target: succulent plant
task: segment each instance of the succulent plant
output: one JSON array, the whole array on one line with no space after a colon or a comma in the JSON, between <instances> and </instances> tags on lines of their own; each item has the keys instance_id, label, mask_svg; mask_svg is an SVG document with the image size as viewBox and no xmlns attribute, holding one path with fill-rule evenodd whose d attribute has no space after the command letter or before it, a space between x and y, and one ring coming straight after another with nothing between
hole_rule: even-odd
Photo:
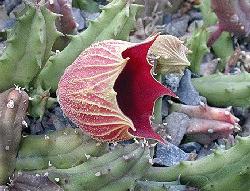
<instances>
[{"instance_id":1,"label":"succulent plant","mask_svg":"<svg viewBox=\"0 0 250 191\"><path fill-rule=\"evenodd\" d=\"M101 155L107 152L107 144L97 142L82 133L80 129L65 128L65 129L58 131L47 133L49 134L31 136L33 135L24 136L20 144L21 146L17 157L16 168L18 170L31 170L46 169L51 166L62 169L66 168L70 168L79 165L88 160L89 157L96 157Z\"/></svg>"},{"instance_id":2,"label":"succulent plant","mask_svg":"<svg viewBox=\"0 0 250 191\"><path fill-rule=\"evenodd\" d=\"M142 7L136 4L132 4L127 0L115 0L102 8L102 12L99 17L95 20L90 22L89 27L84 31L78 35L73 36L70 43L64 50L53 56L47 61L46 66L39 74L36 82L36 86L40 85L44 89L50 89L54 93L57 89L59 80L65 69L68 65L72 64L77 57L81 54L81 52L95 42L104 40L108 39L112 39L127 40L130 32L134 26L136 12Z\"/></svg>"},{"instance_id":3,"label":"succulent plant","mask_svg":"<svg viewBox=\"0 0 250 191\"><path fill-rule=\"evenodd\" d=\"M80 9L85 11L92 12L99 12L100 9L99 8L98 3L93 0L72 0L72 6Z\"/></svg>"},{"instance_id":4,"label":"succulent plant","mask_svg":"<svg viewBox=\"0 0 250 191\"><path fill-rule=\"evenodd\" d=\"M187 45L189 49L191 51L188 55L188 60L189 60L191 64L190 67L191 71L195 73L199 73L200 71L200 65L205 54L209 52L210 51L208 47L207 46L208 32L206 28L205 27L197 28L197 26L195 30L193 33L191 38L187 41Z\"/></svg>"},{"instance_id":5,"label":"succulent plant","mask_svg":"<svg viewBox=\"0 0 250 191\"><path fill-rule=\"evenodd\" d=\"M209 52L211 47L215 54L220 60L219 64L217 67L220 71L224 70L226 64L233 53L234 51L233 44L231 36L228 32L223 32L221 36L212 44L208 44L208 40L211 33L209 29L208 28L213 26L217 22L217 18L211 7L211 0L204 0L206 1L202 1L199 7L201 11L203 19L204 22L202 27L198 28L199 27L196 27L191 38L187 41L188 46L191 51L188 58L189 58L191 64L190 68L193 72L198 73L200 72L200 65L205 54Z\"/></svg>"},{"instance_id":6,"label":"succulent plant","mask_svg":"<svg viewBox=\"0 0 250 191\"><path fill-rule=\"evenodd\" d=\"M91 45L94 41L98 41L106 39L119 39L126 40L131 30L134 26L135 16L140 7L127 1L119 0L115 0L103 8L102 12L96 21L92 21L88 29L78 35L73 36L68 46L61 52L54 53L51 51L55 42L62 34L56 30L55 22L58 16L47 9L41 2L34 5L27 4L25 9L20 13L15 26L8 35L8 44L3 54L0 58L0 90L3 91L14 86L14 84L24 87L28 90L30 95L34 98L30 105L29 113L35 117L42 117L45 109L52 104L55 100L50 98L51 94L55 93L59 79L66 67L71 64L84 49ZM61 3L66 1L59 0Z\"/></svg>"},{"instance_id":7,"label":"succulent plant","mask_svg":"<svg viewBox=\"0 0 250 191\"><path fill-rule=\"evenodd\" d=\"M128 145L118 145L109 152L104 148L108 145L106 144L101 144L96 142L89 137L82 135L78 130L70 129L71 128L60 131L62 132L55 132L45 135L39 135L29 136L23 139L16 164L16 168L19 172L23 172L27 171L42 175L46 174L50 180L60 185L63 189L72 191L75 190L126 190L133 187L135 184L135 180L141 178L144 173L151 164L149 146L142 143L136 143ZM77 134L73 132L77 130Z\"/></svg>"},{"instance_id":8,"label":"succulent plant","mask_svg":"<svg viewBox=\"0 0 250 191\"><path fill-rule=\"evenodd\" d=\"M211 0L211 3L212 7L218 18L219 22L217 26L217 30L209 37L208 44L210 46L216 41L223 31L227 31L239 36L248 36L250 32L250 25L249 21L250 15L249 11L250 9L250 5L249 1L245 0L234 0L236 1L228 0Z\"/></svg>"},{"instance_id":9,"label":"succulent plant","mask_svg":"<svg viewBox=\"0 0 250 191\"><path fill-rule=\"evenodd\" d=\"M26 115L26 111L28 107L28 96L23 90L17 89L12 88L0 94L0 185L8 183L9 178L15 170L16 156L18 151L22 128L27 123L23 120Z\"/></svg>"},{"instance_id":10,"label":"succulent plant","mask_svg":"<svg viewBox=\"0 0 250 191\"><path fill-rule=\"evenodd\" d=\"M248 137L242 138L238 137L238 141L235 146L225 151L221 150L215 150L213 154L210 155L196 161L184 161L179 164L178 165L166 168L158 167L150 167L144 177L144 180L148 180L160 182L180 180L181 184L197 187L201 190L208 191L214 191L235 190L239 191L248 190L250 187L250 183L248 180L250 176L250 165L249 167L250 149L249 145L250 143L250 138Z\"/></svg>"},{"instance_id":11,"label":"succulent plant","mask_svg":"<svg viewBox=\"0 0 250 191\"><path fill-rule=\"evenodd\" d=\"M33 191L42 191L63 191L63 189L61 188L55 183L49 180L47 176L41 176L37 174L26 172L16 172L13 179L12 180L8 187L3 191L28 191L26 190ZM1 186L0 188L1 190Z\"/></svg>"},{"instance_id":12,"label":"succulent plant","mask_svg":"<svg viewBox=\"0 0 250 191\"><path fill-rule=\"evenodd\" d=\"M228 138L234 131L239 129L239 124L238 126L239 119L234 116L230 113L230 108L219 108L211 107L202 103L201 105L195 106L179 104L171 102L170 112L176 112L183 113L189 116L190 118L189 124L186 133L188 137L200 143L204 144L208 144L212 141L219 138Z\"/></svg>"},{"instance_id":13,"label":"succulent plant","mask_svg":"<svg viewBox=\"0 0 250 191\"><path fill-rule=\"evenodd\" d=\"M225 68L225 66L229 59L231 55L232 55L234 51L232 39L231 34L228 32L225 31L221 33L220 37L212 44L209 43L209 39L206 40L208 41L207 43L209 47L212 47L213 51L217 57L221 59L217 67L220 71L223 71ZM212 4L211 0L207 0L202 2L200 6L200 7L202 14L203 19L205 28L206 27L211 27L212 29L217 22L217 17L212 8L211 4ZM212 35L210 31L208 35L209 36L211 36Z\"/></svg>"},{"instance_id":14,"label":"succulent plant","mask_svg":"<svg viewBox=\"0 0 250 191\"><path fill-rule=\"evenodd\" d=\"M207 98L208 103L209 103L215 106L223 106L221 107L233 106L246 107L250 105L250 89L249 84L250 74L246 73L242 73L237 75L224 75L220 73L221 74L215 74L204 77L192 79L192 82L195 87L201 95Z\"/></svg>"},{"instance_id":15,"label":"succulent plant","mask_svg":"<svg viewBox=\"0 0 250 191\"><path fill-rule=\"evenodd\" d=\"M71 34L75 32L76 28L76 21L74 20L72 12L70 2L69 4L68 0L53 0L51 1L46 1L46 5L48 9L54 13L61 15L62 16L59 16L56 22L57 30L63 33L64 34Z\"/></svg>"},{"instance_id":16,"label":"succulent plant","mask_svg":"<svg viewBox=\"0 0 250 191\"><path fill-rule=\"evenodd\" d=\"M89 48L82 52L75 62L66 69L64 74L61 78L58 87L58 99L62 109L66 115L77 125L94 138L98 140L110 142L129 139L135 136L137 137L150 138L164 142L159 135L154 132L150 123L150 117L152 114L154 100L163 95L175 96L172 92L154 79L151 73L152 66L147 61L147 56L148 50L158 36L154 36L144 42L136 44L123 41L111 40L99 42L94 44Z\"/></svg>"},{"instance_id":17,"label":"succulent plant","mask_svg":"<svg viewBox=\"0 0 250 191\"><path fill-rule=\"evenodd\" d=\"M128 145L116 145L111 152L106 152L102 155L98 157L91 156L84 162L75 166L64 169L59 169L53 166L54 165L42 170L23 169L24 166L18 166L21 163L17 163L17 169L21 172L32 170L28 172L38 175L47 176L52 181L60 185L65 190L96 190L125 191L129 189L139 189L143 186L148 188L148 182L155 186L151 189L162 190L156 185L165 185L165 187L175 184L173 181L179 180L181 184L196 187L204 191L243 190L248 190L250 185L248 180L250 176L249 169L250 137L238 138L237 144L228 150L215 150L214 153L196 161L186 161L171 167L156 167L152 166L152 160L150 156L150 150L149 146L141 143L135 143ZM31 144L25 144L26 150L35 151L40 152L33 148L32 142L28 142ZM44 141L44 137L36 135L32 136L37 138L37 140ZM23 158L30 158L29 153L23 153ZM37 169L41 169L40 166L36 166ZM61 145L68 145L60 142ZM21 143L21 151L23 146ZM41 154L41 159L44 157Z\"/></svg>"}]
</instances>

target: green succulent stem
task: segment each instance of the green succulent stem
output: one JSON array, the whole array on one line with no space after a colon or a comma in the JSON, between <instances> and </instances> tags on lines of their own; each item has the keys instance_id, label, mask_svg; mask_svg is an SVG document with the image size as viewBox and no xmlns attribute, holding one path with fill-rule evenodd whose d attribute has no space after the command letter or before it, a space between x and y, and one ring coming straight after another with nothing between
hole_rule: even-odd
<instances>
[{"instance_id":1,"label":"green succulent stem","mask_svg":"<svg viewBox=\"0 0 250 191\"><path fill-rule=\"evenodd\" d=\"M159 97L155 102L153 113L153 122L156 124L162 124L162 97ZM154 77L158 82L162 83L162 75L160 74L155 75Z\"/></svg>"},{"instance_id":2,"label":"green succulent stem","mask_svg":"<svg viewBox=\"0 0 250 191\"><path fill-rule=\"evenodd\" d=\"M249 162L250 156L250 137L238 138L236 145L227 150L216 150L210 155L195 161L185 161L181 162L177 165L169 167L152 167L151 149L150 146L141 142L125 145L118 144L110 151L98 149L96 142L84 135L76 134L74 129L66 129L58 132L53 132L49 134L43 135L30 136L23 138L18 155L16 166L17 171L29 171L30 173L47 174L49 179L58 184L65 190L73 191L82 190L95 190L126 191L129 189L140 190L143 188L150 190L160 190L159 185L164 185L170 190L172 184L176 188L185 189L178 183L172 181L180 180L181 184L195 187L205 191L242 190L247 190L250 186L249 178L250 176L250 166Z\"/></svg>"},{"instance_id":3,"label":"green succulent stem","mask_svg":"<svg viewBox=\"0 0 250 191\"><path fill-rule=\"evenodd\" d=\"M181 184L186 184L200 188L201 190L208 191L217 190L215 191L232 190L237 190L241 191L249 189L250 185L250 181L247 181L250 175L250 166L249 162L250 156L250 137L244 138L238 138L238 143L233 147L225 151L217 150L212 154L202 159L195 161L190 161L182 162L175 166L165 168L159 167L150 167L144 177L145 180L152 181L174 181L180 178Z\"/></svg>"},{"instance_id":4,"label":"green succulent stem","mask_svg":"<svg viewBox=\"0 0 250 191\"><path fill-rule=\"evenodd\" d=\"M134 26L136 14L141 7L141 6L135 4L131 4L126 1L120 0L115 0L103 8L100 16L95 20L90 22L89 27L84 31L78 35L72 36L69 44L64 50L57 54L51 57L46 64L46 65L42 70L39 75L35 86L40 86L44 89L49 89L53 92L57 91L57 86L60 78L67 66L73 63L75 59L79 56L81 52L95 42L104 40L109 39L114 39L127 40L128 37L131 30Z\"/></svg>"},{"instance_id":5,"label":"green succulent stem","mask_svg":"<svg viewBox=\"0 0 250 191\"><path fill-rule=\"evenodd\" d=\"M208 103L215 106L222 106L226 107L227 106L246 107L250 105L250 74L248 73L243 73L236 75L226 75L219 73L220 74L215 74L204 77L192 79L192 82L195 87L199 93L203 96L207 98Z\"/></svg>"}]
</instances>

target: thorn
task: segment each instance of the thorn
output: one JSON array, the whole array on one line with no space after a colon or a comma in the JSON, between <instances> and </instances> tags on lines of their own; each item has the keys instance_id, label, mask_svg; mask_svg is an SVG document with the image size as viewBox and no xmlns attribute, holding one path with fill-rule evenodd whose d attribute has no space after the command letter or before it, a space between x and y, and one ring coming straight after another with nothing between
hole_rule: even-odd
<instances>
[{"instance_id":1,"label":"thorn","mask_svg":"<svg viewBox=\"0 0 250 191\"><path fill-rule=\"evenodd\" d=\"M96 173L95 172L95 176L99 177L100 175L101 177L101 172L100 171Z\"/></svg>"},{"instance_id":2,"label":"thorn","mask_svg":"<svg viewBox=\"0 0 250 191\"><path fill-rule=\"evenodd\" d=\"M239 118L235 117L236 124L237 123L241 120Z\"/></svg>"},{"instance_id":3,"label":"thorn","mask_svg":"<svg viewBox=\"0 0 250 191\"><path fill-rule=\"evenodd\" d=\"M122 156L125 161L129 160L131 158L127 155L124 155Z\"/></svg>"},{"instance_id":4,"label":"thorn","mask_svg":"<svg viewBox=\"0 0 250 191\"><path fill-rule=\"evenodd\" d=\"M232 108L232 106L230 106L225 109L228 110L230 112Z\"/></svg>"},{"instance_id":5,"label":"thorn","mask_svg":"<svg viewBox=\"0 0 250 191\"><path fill-rule=\"evenodd\" d=\"M34 98L30 97L29 98L30 101L34 100Z\"/></svg>"},{"instance_id":6,"label":"thorn","mask_svg":"<svg viewBox=\"0 0 250 191\"><path fill-rule=\"evenodd\" d=\"M227 116L230 116L230 112L227 110L223 113Z\"/></svg>"},{"instance_id":7,"label":"thorn","mask_svg":"<svg viewBox=\"0 0 250 191\"><path fill-rule=\"evenodd\" d=\"M148 146L151 147L152 147L152 148L156 146L157 145L157 141L156 143L153 143Z\"/></svg>"},{"instance_id":8,"label":"thorn","mask_svg":"<svg viewBox=\"0 0 250 191\"><path fill-rule=\"evenodd\" d=\"M27 128L28 126L27 122L24 120L23 119L22 124L23 126Z\"/></svg>"},{"instance_id":9,"label":"thorn","mask_svg":"<svg viewBox=\"0 0 250 191\"><path fill-rule=\"evenodd\" d=\"M102 146L101 145L101 143L99 141L97 144L96 142L96 147Z\"/></svg>"},{"instance_id":10,"label":"thorn","mask_svg":"<svg viewBox=\"0 0 250 191\"><path fill-rule=\"evenodd\" d=\"M51 161L49 159L48 166L51 167L52 166Z\"/></svg>"},{"instance_id":11,"label":"thorn","mask_svg":"<svg viewBox=\"0 0 250 191\"><path fill-rule=\"evenodd\" d=\"M87 160L91 158L91 155L85 154L84 154Z\"/></svg>"},{"instance_id":12,"label":"thorn","mask_svg":"<svg viewBox=\"0 0 250 191\"><path fill-rule=\"evenodd\" d=\"M166 137L167 139L172 140L172 139L171 135L167 135Z\"/></svg>"},{"instance_id":13,"label":"thorn","mask_svg":"<svg viewBox=\"0 0 250 191\"><path fill-rule=\"evenodd\" d=\"M206 104L204 102L200 101L200 106L202 109L206 109Z\"/></svg>"},{"instance_id":14,"label":"thorn","mask_svg":"<svg viewBox=\"0 0 250 191\"><path fill-rule=\"evenodd\" d=\"M140 145L143 149L145 146L143 142L139 143L142 145Z\"/></svg>"},{"instance_id":15,"label":"thorn","mask_svg":"<svg viewBox=\"0 0 250 191\"><path fill-rule=\"evenodd\" d=\"M12 109L14 108L14 101L11 99L10 99L7 104L7 108Z\"/></svg>"},{"instance_id":16,"label":"thorn","mask_svg":"<svg viewBox=\"0 0 250 191\"><path fill-rule=\"evenodd\" d=\"M46 135L44 136L45 140L46 140L50 139L48 135Z\"/></svg>"},{"instance_id":17,"label":"thorn","mask_svg":"<svg viewBox=\"0 0 250 191\"><path fill-rule=\"evenodd\" d=\"M135 138L134 137L134 142L135 144L139 144L139 141Z\"/></svg>"},{"instance_id":18,"label":"thorn","mask_svg":"<svg viewBox=\"0 0 250 191\"><path fill-rule=\"evenodd\" d=\"M153 164L153 159L151 157L148 162L149 162L149 164L153 165L154 163Z\"/></svg>"},{"instance_id":19,"label":"thorn","mask_svg":"<svg viewBox=\"0 0 250 191\"><path fill-rule=\"evenodd\" d=\"M214 130L213 129L208 129L208 133L212 133L210 134L214 133Z\"/></svg>"},{"instance_id":20,"label":"thorn","mask_svg":"<svg viewBox=\"0 0 250 191\"><path fill-rule=\"evenodd\" d=\"M241 131L241 128L239 124L237 124L232 127L237 131Z\"/></svg>"}]
</instances>

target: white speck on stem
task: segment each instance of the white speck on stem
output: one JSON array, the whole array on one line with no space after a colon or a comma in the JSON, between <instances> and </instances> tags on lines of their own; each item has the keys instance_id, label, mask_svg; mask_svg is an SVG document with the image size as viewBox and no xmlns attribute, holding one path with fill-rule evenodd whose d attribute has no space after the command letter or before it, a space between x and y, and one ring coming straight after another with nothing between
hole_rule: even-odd
<instances>
[{"instance_id":1,"label":"white speck on stem","mask_svg":"<svg viewBox=\"0 0 250 191\"><path fill-rule=\"evenodd\" d=\"M22 123L23 126L27 128L28 126L27 122L23 120Z\"/></svg>"},{"instance_id":2,"label":"white speck on stem","mask_svg":"<svg viewBox=\"0 0 250 191\"><path fill-rule=\"evenodd\" d=\"M97 172L96 174L95 172L95 176L99 177L100 175L101 177L101 172Z\"/></svg>"},{"instance_id":3,"label":"white speck on stem","mask_svg":"<svg viewBox=\"0 0 250 191\"><path fill-rule=\"evenodd\" d=\"M14 101L13 100L9 100L9 102L7 104L7 108L12 109L14 108Z\"/></svg>"}]
</instances>

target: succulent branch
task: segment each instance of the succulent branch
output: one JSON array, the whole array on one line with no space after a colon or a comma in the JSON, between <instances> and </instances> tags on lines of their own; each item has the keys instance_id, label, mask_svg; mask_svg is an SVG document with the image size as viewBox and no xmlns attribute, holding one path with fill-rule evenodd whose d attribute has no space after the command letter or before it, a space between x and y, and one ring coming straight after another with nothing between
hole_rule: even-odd
<instances>
[{"instance_id":1,"label":"succulent branch","mask_svg":"<svg viewBox=\"0 0 250 191\"><path fill-rule=\"evenodd\" d=\"M223 31L231 32L232 33L239 36L248 36L250 32L250 25L249 21L250 15L249 10L250 12L250 3L246 0L234 0L236 1L228 0L211 0L212 4L211 4L213 9L217 16L219 21L216 31L212 33L210 37L209 36L208 45L210 46L216 41Z\"/></svg>"},{"instance_id":2,"label":"succulent branch","mask_svg":"<svg viewBox=\"0 0 250 191\"><path fill-rule=\"evenodd\" d=\"M199 28L196 27L195 31L193 32L192 37L188 40L187 45L189 49L191 51L188 56L188 59L190 62L191 63L190 68L192 72L199 73L200 71L200 65L205 54L209 52L210 51L208 48L206 42L207 44L208 33L207 29L203 27Z\"/></svg>"},{"instance_id":3,"label":"succulent branch","mask_svg":"<svg viewBox=\"0 0 250 191\"><path fill-rule=\"evenodd\" d=\"M108 144L101 144L94 141L88 137L83 135L78 130L70 129L66 129L61 131L52 133L45 135L41 135L29 136L23 139L16 164L16 169L20 171L28 171L47 175L50 180L60 185L63 189L72 191L77 190L118 190L116 191L126 190L135 186L135 181L141 178L144 173L150 165L150 148L142 143L126 145L118 145L108 153L105 148Z\"/></svg>"},{"instance_id":4,"label":"succulent branch","mask_svg":"<svg viewBox=\"0 0 250 191\"><path fill-rule=\"evenodd\" d=\"M72 6L80 9L83 10L90 12L99 12L99 10L100 10L96 1L92 0L72 0Z\"/></svg>"},{"instance_id":5,"label":"succulent branch","mask_svg":"<svg viewBox=\"0 0 250 191\"><path fill-rule=\"evenodd\" d=\"M207 46L208 39L211 33L209 28L212 28L215 23L217 22L217 18L211 7L211 0L204 0L206 1L202 1L200 6L199 7L201 11L204 23L202 27L200 28L197 27L193 33L193 35L188 42L189 46L189 49L193 52L189 54L189 59L191 63L191 70L196 73L199 73L200 69L200 65L205 54L209 52L209 47L212 45ZM229 58L233 53L234 52L232 38L231 40L231 35L227 32L223 32L222 34L212 46L212 48L216 56L221 59L218 66L217 67L220 71L224 70L224 68Z\"/></svg>"},{"instance_id":6,"label":"succulent branch","mask_svg":"<svg viewBox=\"0 0 250 191\"><path fill-rule=\"evenodd\" d=\"M73 62L84 49L91 45L94 41L98 41L106 39L127 39L131 30L134 26L135 16L140 7L127 1L119 0L114 0L104 8L99 18L91 23L88 29L78 35L73 36L68 46L61 52L52 53L52 48L56 41L62 34L56 30L56 22L58 15L48 10L41 2L35 5L27 4L25 9L20 13L15 26L8 35L8 45L0 59L0 90L5 90L16 84L26 88L30 93L34 100L30 105L30 114L35 117L42 117L46 107L50 105L56 100L50 98L52 92L54 95L55 93L59 79L66 67ZM63 22L73 26L69 9L64 0L57 0L54 5L50 4L48 6L63 14L68 16L60 20ZM64 33L69 31L62 30ZM58 5L64 5L63 7Z\"/></svg>"},{"instance_id":7,"label":"succulent branch","mask_svg":"<svg viewBox=\"0 0 250 191\"><path fill-rule=\"evenodd\" d=\"M212 141L219 138L228 138L232 134L234 130L238 130L238 126L239 119L234 116L230 113L230 108L220 108L210 107L202 103L201 105L197 106L178 104L171 102L170 112L176 112L183 113L189 116L190 118L189 124L186 133L189 137L198 142L204 144L208 144Z\"/></svg>"},{"instance_id":8,"label":"succulent branch","mask_svg":"<svg viewBox=\"0 0 250 191\"><path fill-rule=\"evenodd\" d=\"M26 111L28 107L28 95L23 91L19 89L14 89L14 88L6 91L0 94L0 185L4 184L8 182L9 178L15 170L16 156L18 151L22 128L26 123L23 118L26 116Z\"/></svg>"},{"instance_id":9,"label":"succulent branch","mask_svg":"<svg viewBox=\"0 0 250 191\"><path fill-rule=\"evenodd\" d=\"M139 5L129 3L128 1L119 0L115 0L103 8L100 16L94 21L90 21L89 27L84 31L78 35L73 36L71 41L67 47L61 52L53 56L47 61L46 66L39 74L36 82L36 86L40 85L44 89L51 89L51 92L55 92L61 75L62 75L66 67L72 63L79 56L82 51L88 47L94 42L103 40L108 39L115 39L126 40L131 30L134 26L135 16L140 7Z\"/></svg>"},{"instance_id":10,"label":"succulent branch","mask_svg":"<svg viewBox=\"0 0 250 191\"><path fill-rule=\"evenodd\" d=\"M0 58L0 82L1 80L0 89L2 91L13 86L15 84L24 87L28 89L30 85L36 76L39 72L44 66L46 61L51 55L51 50L55 40L60 34L56 31L54 23L57 16L48 11L44 6L40 6L36 7L36 8L32 5L27 4L23 14L22 14L17 18L17 22L14 28L9 32L7 40L8 44L3 54Z\"/></svg>"},{"instance_id":11,"label":"succulent branch","mask_svg":"<svg viewBox=\"0 0 250 191\"><path fill-rule=\"evenodd\" d=\"M82 131L78 129L66 128L66 129L49 133L44 135L28 136L24 137L21 142L21 147L18 154L17 158L16 167L17 170L27 170L48 169L51 165L57 168L70 168L81 164L86 161L90 157L96 157L101 155L107 152L107 144L102 143L98 143L82 133Z\"/></svg>"},{"instance_id":12,"label":"succulent branch","mask_svg":"<svg viewBox=\"0 0 250 191\"><path fill-rule=\"evenodd\" d=\"M215 150L213 154L196 161L188 162L182 162L178 165L166 168L158 167L153 167L149 168L147 173L145 174L144 179L150 181L174 181L180 179L181 183L200 188L201 190L208 191L240 190L248 190L250 186L250 182L248 181L250 174L250 168L249 164L250 150L249 143L250 145L250 137L244 138L238 138L238 143L233 147L228 150L224 151L219 150Z\"/></svg>"},{"instance_id":13,"label":"succulent branch","mask_svg":"<svg viewBox=\"0 0 250 191\"><path fill-rule=\"evenodd\" d=\"M57 29L64 34L70 34L74 33L76 29L76 25L77 25L73 17L73 16L70 3L69 4L68 0L48 0L47 3L47 8L54 13L58 14L60 15L57 20L56 23Z\"/></svg>"},{"instance_id":14,"label":"succulent branch","mask_svg":"<svg viewBox=\"0 0 250 191\"><path fill-rule=\"evenodd\" d=\"M195 87L201 95L207 98L208 103L209 103L215 106L223 106L221 107L233 106L246 107L250 105L250 89L249 84L250 74L246 73L242 73L238 75L229 75L217 74L211 75L204 77L192 79L192 82Z\"/></svg>"},{"instance_id":15,"label":"succulent branch","mask_svg":"<svg viewBox=\"0 0 250 191\"><path fill-rule=\"evenodd\" d=\"M150 157L150 147L141 143L136 143L124 146L118 144L111 152L107 152L97 157L90 156L84 162L73 167L69 167L65 169L59 169L52 165L40 171L34 170L30 171L30 173L45 175L52 181L60 185L65 190L96 190L125 191L129 189L140 189L141 186L148 188L147 182L153 185L162 185L169 186L175 183L165 183L180 179L181 184L193 186L206 191L214 190L218 191L229 190L246 190L250 187L248 179L250 175L249 171L250 137L245 138L239 138L237 144L233 147L225 151L217 150L212 154L196 161L184 162L172 167L155 167L151 166L152 160ZM33 144L26 144L26 150L34 151ZM27 169L20 167L17 162L17 168L20 171L26 171ZM23 153L23 158L29 158L29 153ZM37 136L37 140L44 141L44 137ZM46 157L46 155L41 155L41 159ZM158 189L158 186L153 187ZM21 151L23 146L21 144ZM177 188L184 188L180 186ZM35 166L39 169L39 166Z\"/></svg>"}]
</instances>

